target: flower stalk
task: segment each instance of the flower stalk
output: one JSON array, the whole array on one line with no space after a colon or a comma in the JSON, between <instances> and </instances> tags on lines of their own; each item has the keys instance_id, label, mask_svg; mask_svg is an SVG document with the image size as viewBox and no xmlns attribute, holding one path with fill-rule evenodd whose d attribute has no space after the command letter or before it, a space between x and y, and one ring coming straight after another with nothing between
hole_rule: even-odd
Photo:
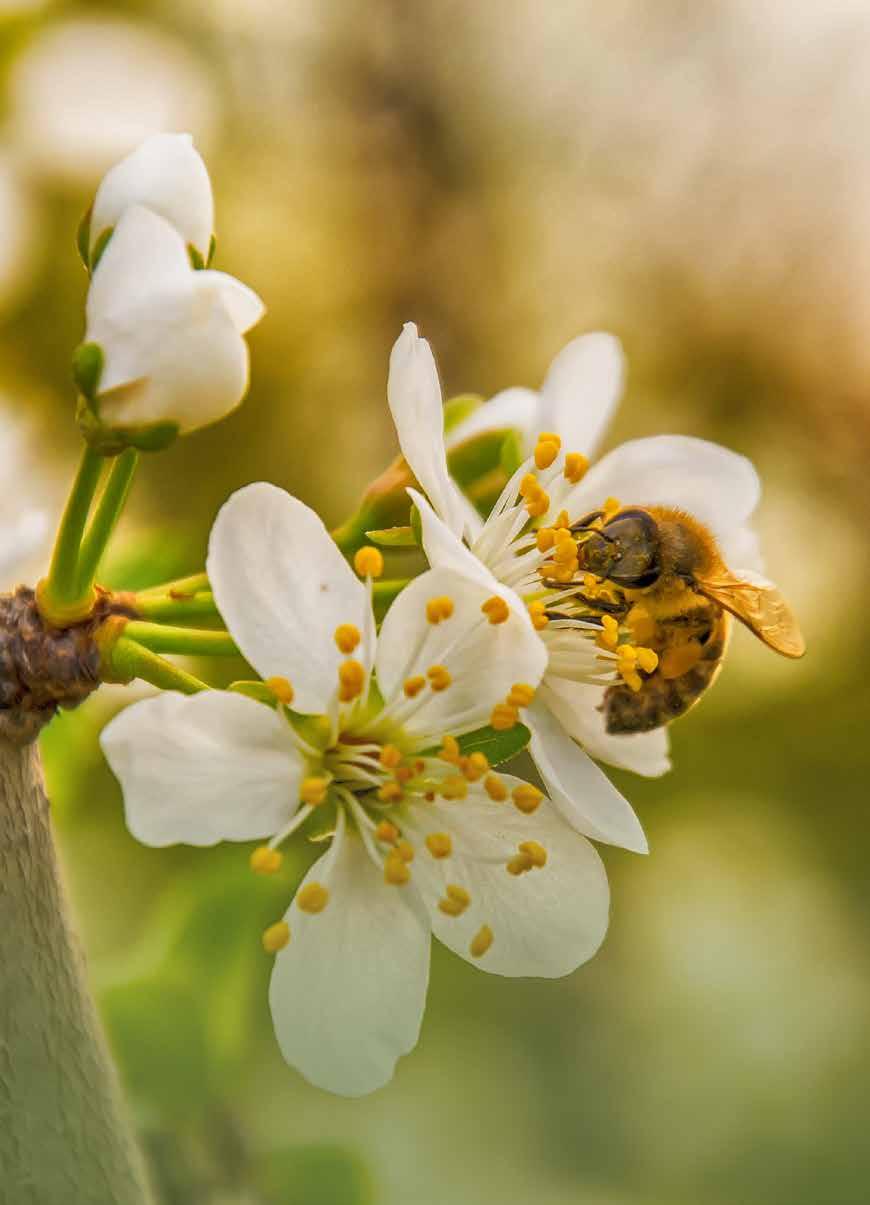
<instances>
[{"instance_id":1,"label":"flower stalk","mask_svg":"<svg viewBox=\"0 0 870 1205\"><path fill-rule=\"evenodd\" d=\"M124 627L124 636L154 652L209 656L238 656L239 652L233 638L226 632L193 629L133 620Z\"/></svg>"},{"instance_id":2,"label":"flower stalk","mask_svg":"<svg viewBox=\"0 0 870 1205\"><path fill-rule=\"evenodd\" d=\"M38 592L40 609L45 619L56 626L62 626L87 617L93 602L93 592L90 583L83 591L79 583L79 562L81 542L91 505L102 473L104 457L86 444L57 533L48 576L41 584Z\"/></svg>"},{"instance_id":3,"label":"flower stalk","mask_svg":"<svg viewBox=\"0 0 870 1205\"><path fill-rule=\"evenodd\" d=\"M115 459L102 494L79 551L78 564L78 586L80 594L88 592L92 587L103 555L126 503L127 498L138 463L138 453L133 449L127 449Z\"/></svg>"}]
</instances>

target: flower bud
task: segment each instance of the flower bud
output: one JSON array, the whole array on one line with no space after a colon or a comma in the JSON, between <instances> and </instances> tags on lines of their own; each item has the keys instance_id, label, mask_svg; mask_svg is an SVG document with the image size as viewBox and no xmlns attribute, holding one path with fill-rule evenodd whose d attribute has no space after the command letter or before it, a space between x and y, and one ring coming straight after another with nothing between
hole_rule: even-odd
<instances>
[{"instance_id":1,"label":"flower bud","mask_svg":"<svg viewBox=\"0 0 870 1205\"><path fill-rule=\"evenodd\" d=\"M152 451L167 445L176 436L217 421L239 405L248 386L248 349L243 336L261 317L265 308L257 295L234 277L212 270L194 271L182 238L169 223L149 209L135 205L124 213L93 275L87 301L87 326L84 344L77 350L73 369L81 395L79 421L87 440L107 453L129 445Z\"/></svg>"},{"instance_id":2,"label":"flower bud","mask_svg":"<svg viewBox=\"0 0 870 1205\"><path fill-rule=\"evenodd\" d=\"M191 135L162 133L148 137L138 148L108 171L98 188L91 212L80 237L80 248L89 267L95 267L110 235L128 210L135 205L145 206L169 222L182 238L195 267L205 267L210 260L213 247L214 206L210 181L204 162L194 147Z\"/></svg>"}]
</instances>

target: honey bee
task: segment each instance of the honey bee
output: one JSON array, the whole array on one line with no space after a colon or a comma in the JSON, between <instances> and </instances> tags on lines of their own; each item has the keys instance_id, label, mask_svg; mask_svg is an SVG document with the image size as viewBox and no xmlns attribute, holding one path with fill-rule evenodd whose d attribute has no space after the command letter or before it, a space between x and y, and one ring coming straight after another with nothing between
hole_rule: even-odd
<instances>
[{"instance_id":1,"label":"honey bee","mask_svg":"<svg viewBox=\"0 0 870 1205\"><path fill-rule=\"evenodd\" d=\"M578 542L579 569L609 584L610 600L582 599L594 610L617 617L632 632L635 643L655 650L659 661L652 673L638 675L640 686L621 683L607 687L602 708L607 732L617 734L641 733L659 727L685 713L714 681L720 670L734 616L770 648L787 657L798 658L805 653L805 643L793 612L773 584L733 574L724 562L711 533L690 515L668 507L629 507L609 516L596 511L570 527Z\"/></svg>"}]
</instances>

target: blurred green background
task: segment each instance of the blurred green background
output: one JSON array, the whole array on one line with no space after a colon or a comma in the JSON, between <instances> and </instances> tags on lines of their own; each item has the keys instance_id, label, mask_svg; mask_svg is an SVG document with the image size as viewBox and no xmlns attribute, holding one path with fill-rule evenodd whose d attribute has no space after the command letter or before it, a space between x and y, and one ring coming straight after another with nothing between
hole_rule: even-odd
<instances>
[{"instance_id":1,"label":"blurred green background","mask_svg":"<svg viewBox=\"0 0 870 1205\"><path fill-rule=\"evenodd\" d=\"M766 484L761 518L770 572L797 607L811 648L803 663L785 663L739 632L720 686L673 731L675 771L655 783L619 776L649 832L649 859L603 849L613 885L613 926L592 964L560 982L495 980L437 948L422 1042L385 1091L356 1102L315 1091L283 1064L270 1028L260 930L283 911L298 865L273 882L249 875L245 848L146 850L125 833L118 789L100 757L96 733L126 695L109 689L51 726L43 743L61 848L102 1008L164 1205L496 1205L858 1205L868 1200L869 975L867 866L870 697L860 635L867 612L870 418L870 12L865 0L715 3L365 0L178 0L80 5L0 2L0 318L0 399L29 421L39 453L33 488L57 506L78 455L68 357L81 335L85 278L74 252L74 230L103 170L151 130L191 129L210 166L218 205L218 266L243 277L266 299L270 313L252 335L253 391L236 416L144 463L109 573L113 584L138 585L201 568L210 520L229 491L255 478L277 481L337 522L395 449L384 398L388 351L402 321L413 318L434 344L447 394L538 383L561 344L585 329L609 329L622 336L631 366L628 390L612 439L674 430L720 440L755 458Z\"/></svg>"}]
</instances>

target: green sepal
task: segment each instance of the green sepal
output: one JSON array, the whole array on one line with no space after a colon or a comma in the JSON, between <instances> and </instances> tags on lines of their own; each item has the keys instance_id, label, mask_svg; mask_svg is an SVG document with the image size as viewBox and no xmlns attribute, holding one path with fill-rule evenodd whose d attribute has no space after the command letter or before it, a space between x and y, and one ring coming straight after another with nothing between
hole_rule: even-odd
<instances>
[{"instance_id":1,"label":"green sepal","mask_svg":"<svg viewBox=\"0 0 870 1205\"><path fill-rule=\"evenodd\" d=\"M527 727L518 723L509 729L500 731L487 726L457 738L462 755L468 755L474 752L481 752L485 754L491 766L496 766L516 756L526 748L531 739L531 733Z\"/></svg>"},{"instance_id":2,"label":"green sepal","mask_svg":"<svg viewBox=\"0 0 870 1205\"><path fill-rule=\"evenodd\" d=\"M94 244L93 251L90 256L90 270L92 274L95 271L113 233L115 227L106 227L99 235Z\"/></svg>"},{"instance_id":3,"label":"green sepal","mask_svg":"<svg viewBox=\"0 0 870 1205\"><path fill-rule=\"evenodd\" d=\"M412 505L410 511L410 526L416 542L420 547L423 547L423 538L422 521L420 512L416 505Z\"/></svg>"},{"instance_id":4,"label":"green sepal","mask_svg":"<svg viewBox=\"0 0 870 1205\"><path fill-rule=\"evenodd\" d=\"M129 446L145 452L158 452L166 449L175 441L179 433L179 424L171 421L164 421L145 425L135 428L123 428L118 430L125 440L125 446Z\"/></svg>"},{"instance_id":5,"label":"green sepal","mask_svg":"<svg viewBox=\"0 0 870 1205\"><path fill-rule=\"evenodd\" d=\"M239 680L230 684L226 690L241 694L268 705L273 708L277 708L277 699L271 690L262 682L258 680Z\"/></svg>"},{"instance_id":6,"label":"green sepal","mask_svg":"<svg viewBox=\"0 0 870 1205\"><path fill-rule=\"evenodd\" d=\"M366 536L373 544L387 548L415 548L420 545L412 526L397 526L388 528L366 531Z\"/></svg>"},{"instance_id":7,"label":"green sepal","mask_svg":"<svg viewBox=\"0 0 870 1205\"><path fill-rule=\"evenodd\" d=\"M449 399L444 404L443 412L444 416L444 429L445 435L453 430L468 417L483 403L483 399L480 395L468 394L462 394Z\"/></svg>"},{"instance_id":8,"label":"green sepal","mask_svg":"<svg viewBox=\"0 0 870 1205\"><path fill-rule=\"evenodd\" d=\"M206 261L206 267L211 267L216 253L217 242L216 241L216 236L212 233L210 240L207 258Z\"/></svg>"},{"instance_id":9,"label":"green sepal","mask_svg":"<svg viewBox=\"0 0 870 1205\"><path fill-rule=\"evenodd\" d=\"M513 475L525 459L522 441L518 432L510 429L504 436L500 450L500 465L508 479Z\"/></svg>"},{"instance_id":10,"label":"green sepal","mask_svg":"<svg viewBox=\"0 0 870 1205\"><path fill-rule=\"evenodd\" d=\"M504 430L482 432L463 440L450 449L447 456L450 474L464 491L500 469L501 449L505 434Z\"/></svg>"},{"instance_id":11,"label":"green sepal","mask_svg":"<svg viewBox=\"0 0 870 1205\"><path fill-rule=\"evenodd\" d=\"M191 243L187 243L187 249L188 255L192 266L194 270L202 270L206 268L206 263L198 249Z\"/></svg>"},{"instance_id":12,"label":"green sepal","mask_svg":"<svg viewBox=\"0 0 870 1205\"><path fill-rule=\"evenodd\" d=\"M179 432L179 424L171 422L158 422L135 427L108 427L101 422L96 403L80 393L77 404L76 421L86 442L99 453L106 456L115 456L129 447L146 452L155 452L163 450L174 442Z\"/></svg>"},{"instance_id":13,"label":"green sepal","mask_svg":"<svg viewBox=\"0 0 870 1205\"><path fill-rule=\"evenodd\" d=\"M77 388L82 396L91 406L95 408L98 387L104 364L104 357L102 349L99 344L90 342L81 344L74 351L72 359L72 368L73 378Z\"/></svg>"},{"instance_id":14,"label":"green sepal","mask_svg":"<svg viewBox=\"0 0 870 1205\"><path fill-rule=\"evenodd\" d=\"M84 214L77 229L76 242L77 249L86 271L90 272L90 231L93 206L91 205Z\"/></svg>"}]
</instances>

